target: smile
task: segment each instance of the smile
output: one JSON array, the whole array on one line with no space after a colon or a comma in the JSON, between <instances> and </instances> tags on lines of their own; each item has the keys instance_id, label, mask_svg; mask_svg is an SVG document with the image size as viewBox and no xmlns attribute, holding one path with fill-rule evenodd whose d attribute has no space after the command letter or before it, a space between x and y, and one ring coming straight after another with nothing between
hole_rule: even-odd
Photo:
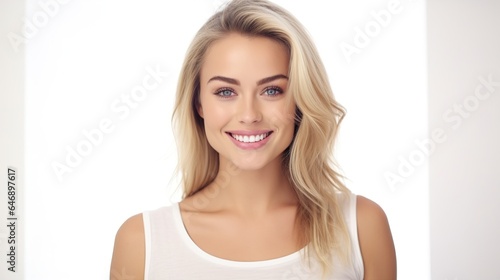
<instances>
[{"instance_id":1,"label":"smile","mask_svg":"<svg viewBox=\"0 0 500 280\"><path fill-rule=\"evenodd\" d=\"M240 135L229 133L231 137L240 142L245 143L252 143L259 142L267 138L272 132L266 132L268 133L264 133L255 135Z\"/></svg>"}]
</instances>

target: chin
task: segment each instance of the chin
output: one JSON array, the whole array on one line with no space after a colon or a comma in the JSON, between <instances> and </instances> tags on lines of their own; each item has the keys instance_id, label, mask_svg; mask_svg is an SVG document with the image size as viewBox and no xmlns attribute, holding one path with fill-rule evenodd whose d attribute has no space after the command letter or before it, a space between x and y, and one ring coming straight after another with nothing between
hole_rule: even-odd
<instances>
[{"instance_id":1,"label":"chin","mask_svg":"<svg viewBox=\"0 0 500 280\"><path fill-rule=\"evenodd\" d=\"M277 163L281 164L281 159L280 155L275 158L263 157L255 156L247 154L240 157L232 158L232 162L236 167L242 171L257 171L265 169L275 165Z\"/></svg>"},{"instance_id":2,"label":"chin","mask_svg":"<svg viewBox=\"0 0 500 280\"><path fill-rule=\"evenodd\" d=\"M257 171L262 169L265 168L266 164L261 162L257 162L239 159L231 162L240 170L243 171Z\"/></svg>"}]
</instances>

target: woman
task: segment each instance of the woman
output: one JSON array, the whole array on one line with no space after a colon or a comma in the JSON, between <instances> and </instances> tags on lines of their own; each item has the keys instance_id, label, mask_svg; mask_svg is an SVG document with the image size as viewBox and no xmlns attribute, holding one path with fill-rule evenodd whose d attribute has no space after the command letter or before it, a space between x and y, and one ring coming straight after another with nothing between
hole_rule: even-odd
<instances>
[{"instance_id":1,"label":"woman","mask_svg":"<svg viewBox=\"0 0 500 280\"><path fill-rule=\"evenodd\" d=\"M386 216L379 206L366 198L352 194L344 185L332 162L333 142L345 111L334 99L323 65L312 42L299 22L285 10L265 0L234 0L208 20L197 34L188 50L179 80L174 116L179 148L179 168L182 174L183 200L173 205L133 216L124 223L117 233L111 268L111 278L159 279L396 279L396 262L394 246Z\"/></svg>"}]
</instances>

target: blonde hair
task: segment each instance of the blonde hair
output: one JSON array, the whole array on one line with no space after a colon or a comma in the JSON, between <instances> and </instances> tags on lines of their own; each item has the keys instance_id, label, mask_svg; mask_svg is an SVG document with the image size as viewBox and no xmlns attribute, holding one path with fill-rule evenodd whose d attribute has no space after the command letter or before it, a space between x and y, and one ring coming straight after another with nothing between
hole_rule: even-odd
<instances>
[{"instance_id":1,"label":"blonde hair","mask_svg":"<svg viewBox=\"0 0 500 280\"><path fill-rule=\"evenodd\" d=\"M188 197L202 189L214 180L219 170L218 154L209 144L205 136L203 120L198 114L196 108L198 103L200 71L206 50L215 41L231 33L238 33L250 36L263 36L277 41L285 45L290 54L288 91L296 105L296 130L293 142L283 155L284 162L290 181L295 189L299 200L299 209L297 218L304 230L303 238L309 242L305 251L309 260L311 249L323 269L324 275L330 272L335 253L343 263L350 258L350 237L343 217L340 199L350 193L341 180L341 175L337 172L332 153L338 127L346 112L335 100L323 65L315 47L304 28L290 13L276 5L264 0L234 0L214 15L203 25L194 38L187 52L179 78L173 118L177 139L179 158L178 168L182 176L183 196Z\"/></svg>"}]
</instances>

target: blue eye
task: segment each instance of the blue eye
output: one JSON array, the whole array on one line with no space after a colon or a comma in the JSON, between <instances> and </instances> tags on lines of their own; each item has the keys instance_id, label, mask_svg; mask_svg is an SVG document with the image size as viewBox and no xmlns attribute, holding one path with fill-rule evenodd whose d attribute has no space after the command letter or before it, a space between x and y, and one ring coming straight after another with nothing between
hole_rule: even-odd
<instances>
[{"instance_id":1,"label":"blue eye","mask_svg":"<svg viewBox=\"0 0 500 280\"><path fill-rule=\"evenodd\" d=\"M225 88L218 90L215 94L223 98L225 98L230 97L234 95L234 93L231 89Z\"/></svg>"},{"instance_id":2,"label":"blue eye","mask_svg":"<svg viewBox=\"0 0 500 280\"><path fill-rule=\"evenodd\" d=\"M280 88L276 87L272 87L265 89L265 93L263 94L270 96L276 96L282 93L283 92Z\"/></svg>"},{"instance_id":3,"label":"blue eye","mask_svg":"<svg viewBox=\"0 0 500 280\"><path fill-rule=\"evenodd\" d=\"M221 95L225 96L229 96L233 93L229 90L223 90L222 92L221 90Z\"/></svg>"}]
</instances>

